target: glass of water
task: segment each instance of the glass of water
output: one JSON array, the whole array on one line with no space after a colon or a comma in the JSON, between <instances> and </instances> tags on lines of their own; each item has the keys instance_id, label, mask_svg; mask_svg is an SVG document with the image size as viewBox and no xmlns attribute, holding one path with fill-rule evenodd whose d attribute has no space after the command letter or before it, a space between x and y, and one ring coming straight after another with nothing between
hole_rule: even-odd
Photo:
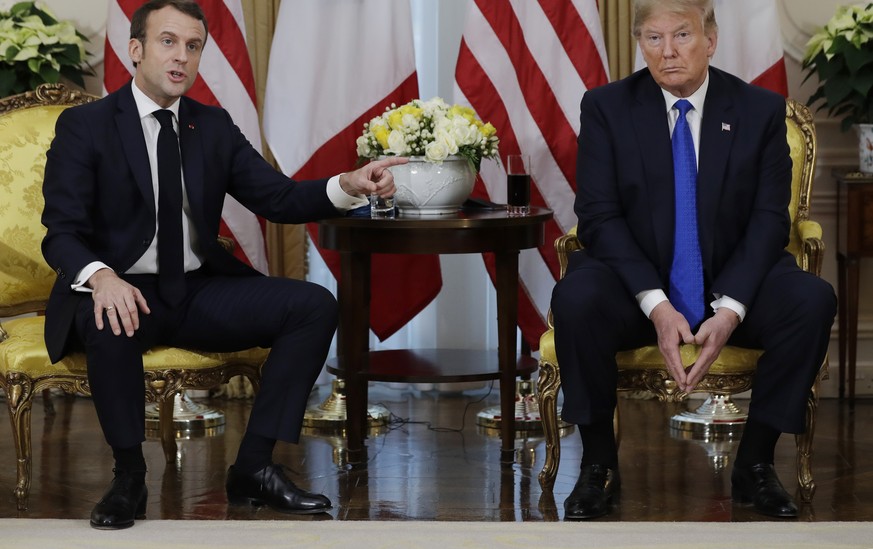
<instances>
[{"instance_id":1,"label":"glass of water","mask_svg":"<svg viewBox=\"0 0 873 549\"><path fill-rule=\"evenodd\" d=\"M371 219L388 219L395 218L395 208L394 197L382 197L375 193L370 195L369 195Z\"/></svg>"}]
</instances>

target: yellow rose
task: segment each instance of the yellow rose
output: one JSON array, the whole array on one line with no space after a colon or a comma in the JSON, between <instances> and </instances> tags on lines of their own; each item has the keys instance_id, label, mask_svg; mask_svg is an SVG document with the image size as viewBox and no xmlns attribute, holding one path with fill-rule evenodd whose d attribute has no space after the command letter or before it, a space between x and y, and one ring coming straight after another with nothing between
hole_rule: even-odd
<instances>
[{"instance_id":1,"label":"yellow rose","mask_svg":"<svg viewBox=\"0 0 873 549\"><path fill-rule=\"evenodd\" d=\"M383 149L387 149L389 145L388 144L388 137L390 132L387 127L383 126L378 126L371 129L374 137L379 144Z\"/></svg>"}]
</instances>

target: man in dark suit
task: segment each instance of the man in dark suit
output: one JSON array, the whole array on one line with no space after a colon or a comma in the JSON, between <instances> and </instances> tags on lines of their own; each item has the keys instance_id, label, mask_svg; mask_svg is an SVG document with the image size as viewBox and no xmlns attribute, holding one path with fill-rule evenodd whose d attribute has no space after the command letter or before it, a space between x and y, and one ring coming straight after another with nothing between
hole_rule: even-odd
<instances>
[{"instance_id":1,"label":"man in dark suit","mask_svg":"<svg viewBox=\"0 0 873 549\"><path fill-rule=\"evenodd\" d=\"M235 464L228 470L227 491L229 500L265 505L290 513L322 512L331 507L328 498L299 489L271 459L275 441L297 442L308 395L324 363L337 322L337 302L325 288L302 281L264 276L232 257L216 241L225 194L230 194L260 216L279 223L301 223L338 215L365 202L367 194L393 195L395 183L387 167L403 162L399 159L371 163L359 170L324 180L294 182L273 169L252 147L223 109L206 106L182 96L194 82L207 36L207 23L199 6L191 0L153 0L139 7L132 19L129 54L137 70L132 82L97 102L64 111L57 121L55 138L48 153L44 181L46 236L43 243L44 258L59 273L46 311L46 342L52 361L60 360L71 348L83 348L87 355L89 382L99 421L115 458L114 481L91 515L91 526L109 529L128 527L145 512L144 407L142 352L159 343L215 351L234 351L256 346L272 347Z\"/></svg>"},{"instance_id":2,"label":"man in dark suit","mask_svg":"<svg viewBox=\"0 0 873 549\"><path fill-rule=\"evenodd\" d=\"M775 445L782 432L802 433L807 396L826 353L836 302L831 286L799 268L784 248L788 244L791 165L786 135L784 98L708 66L717 44L717 28L711 0L636 0L633 29L648 67L621 81L588 91L582 100L578 146L576 211L579 237L585 249L571 255L566 276L555 287L552 299L556 347L564 391L563 420L578 424L584 446L579 480L565 503L566 519L588 519L606 514L620 484L616 444L612 423L616 402L616 352L656 342L679 389L689 391L697 385L727 343L765 349L758 365L746 424L732 472L732 496L737 503L752 503L759 513L782 517L796 517L798 508L779 482L773 467ZM701 345L700 357L690 368L683 368L678 349L682 343Z\"/></svg>"}]
</instances>

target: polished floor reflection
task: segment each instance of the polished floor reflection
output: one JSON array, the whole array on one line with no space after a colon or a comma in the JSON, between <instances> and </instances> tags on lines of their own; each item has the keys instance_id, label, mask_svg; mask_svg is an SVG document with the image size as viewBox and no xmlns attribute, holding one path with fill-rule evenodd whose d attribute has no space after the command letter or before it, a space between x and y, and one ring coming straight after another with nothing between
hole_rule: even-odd
<instances>
[{"instance_id":1,"label":"polished floor reflection","mask_svg":"<svg viewBox=\"0 0 873 549\"><path fill-rule=\"evenodd\" d=\"M275 457L290 467L291 477L304 487L327 494L335 504L329 515L290 518L270 510L227 506L223 485L227 466L233 461L250 404L240 400L213 400L208 403L223 408L228 419L223 434L180 441L176 463L165 467L159 442L146 443L149 493L148 518L177 519L550 521L563 519L563 501L575 483L581 446L577 432L563 438L563 457L553 492L543 492L536 478L544 460L542 437L518 437L516 463L501 464L499 439L476 425L477 414L483 407L498 405L498 393L485 388L462 393L424 392L375 386L370 391L370 403L382 403L393 414L391 426L368 438L368 461L364 467L346 464L342 438L325 432L307 434L300 445L281 444ZM705 444L671 437L668 419L677 409L650 400L622 400L623 436L620 457L623 486L620 504L604 521L744 521L765 519L731 504L729 474L734 443ZM54 396L55 416L47 416L41 399L36 399L33 412L33 479L28 511L18 513L12 493L15 480L15 458L8 421L0 431L0 517L86 518L111 478L112 454L103 441L91 402L86 398ZM801 520L832 521L873 521L873 400L859 399L853 410L836 400L821 401L813 467L818 489L812 505L803 505ZM777 469L789 492L795 488L794 438L784 436L777 449ZM325 399L327 388L313 394L313 404Z\"/></svg>"}]
</instances>

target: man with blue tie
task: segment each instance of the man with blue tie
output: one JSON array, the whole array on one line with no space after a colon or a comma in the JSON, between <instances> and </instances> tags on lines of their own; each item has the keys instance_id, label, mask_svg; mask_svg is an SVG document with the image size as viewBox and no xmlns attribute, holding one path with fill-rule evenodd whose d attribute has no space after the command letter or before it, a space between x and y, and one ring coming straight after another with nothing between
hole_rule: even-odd
<instances>
[{"instance_id":1,"label":"man with blue tie","mask_svg":"<svg viewBox=\"0 0 873 549\"><path fill-rule=\"evenodd\" d=\"M579 480L564 504L566 519L589 519L607 514L620 486L617 450L612 421L616 403L616 352L657 342L670 374L680 390L689 391L697 385L727 343L766 350L758 365L746 424L732 471L732 494L736 503L751 504L762 514L779 517L797 517L797 505L782 486L773 468L775 446L781 433L803 432L807 397L824 358L836 307L833 290L828 283L800 269L786 249L790 225L788 210L792 167L786 136L785 99L708 65L719 39L712 0L635 0L633 31L648 67L618 82L588 91L582 101L578 142L576 210L582 251L571 254L566 276L555 286L551 304L564 394L563 420L579 425L583 449ZM702 346L700 357L687 371L682 365L678 347L685 342Z\"/></svg>"},{"instance_id":2,"label":"man with blue tie","mask_svg":"<svg viewBox=\"0 0 873 549\"><path fill-rule=\"evenodd\" d=\"M257 346L272 348L262 370L262 381L235 463L230 467L226 485L228 500L268 506L287 513L319 513L331 508L327 497L299 489L271 459L276 441L298 442L308 396L324 363L337 323L337 303L325 288L303 281L263 276L237 260L216 242L225 195L229 194L259 215L277 223L302 223L335 216L367 202L367 194L393 195L394 183L388 167L404 162L400 159L373 162L357 170L327 179L295 182L274 170L253 148L223 109L206 106L182 96L194 83L208 34L204 13L194 0L149 0L132 15L129 54L136 70L132 82L99 101L63 111L45 165L43 222L48 230L42 245L45 259L59 273L46 310L46 343L51 359L58 362L71 347L86 351L89 382L100 425L115 457L114 480L91 514L91 526L102 529L127 528L144 515L147 500L146 467L141 444L144 439L144 394L142 352L158 344L231 352Z\"/></svg>"}]
</instances>

